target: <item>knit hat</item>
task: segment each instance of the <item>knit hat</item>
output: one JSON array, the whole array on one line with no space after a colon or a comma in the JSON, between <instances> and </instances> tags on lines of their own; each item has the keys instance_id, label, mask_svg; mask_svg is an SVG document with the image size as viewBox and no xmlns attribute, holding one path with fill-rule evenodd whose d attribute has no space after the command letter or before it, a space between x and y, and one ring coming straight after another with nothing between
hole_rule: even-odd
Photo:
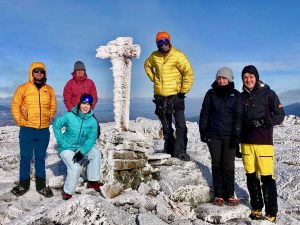
<instances>
[{"instance_id":1,"label":"knit hat","mask_svg":"<svg viewBox=\"0 0 300 225\"><path fill-rule=\"evenodd\" d=\"M76 63L75 61L74 67L74 71L78 70L79 69L84 69L85 71L85 66L83 62L79 61L77 61Z\"/></svg>"},{"instance_id":2,"label":"knit hat","mask_svg":"<svg viewBox=\"0 0 300 225\"><path fill-rule=\"evenodd\" d=\"M158 32L156 36L156 42L160 41L161 40L166 39L170 42L168 43L171 43L170 34L167 32Z\"/></svg>"},{"instance_id":3,"label":"knit hat","mask_svg":"<svg viewBox=\"0 0 300 225\"><path fill-rule=\"evenodd\" d=\"M249 65L245 67L244 68L242 71L242 78L243 80L243 75L246 73L250 73L255 75L257 83L259 80L259 75L258 71L256 67L252 65Z\"/></svg>"},{"instance_id":4,"label":"knit hat","mask_svg":"<svg viewBox=\"0 0 300 225\"><path fill-rule=\"evenodd\" d=\"M227 67L223 67L221 68L217 71L216 78L217 79L218 77L222 77L226 78L229 82L232 82L233 78L234 78L232 69L231 69Z\"/></svg>"}]
</instances>

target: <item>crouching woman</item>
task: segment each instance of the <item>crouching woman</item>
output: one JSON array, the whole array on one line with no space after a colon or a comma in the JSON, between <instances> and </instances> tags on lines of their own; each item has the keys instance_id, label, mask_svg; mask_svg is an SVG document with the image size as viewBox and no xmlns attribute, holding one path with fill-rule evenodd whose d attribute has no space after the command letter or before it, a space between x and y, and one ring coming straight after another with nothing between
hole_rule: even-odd
<instances>
[{"instance_id":1,"label":"crouching woman","mask_svg":"<svg viewBox=\"0 0 300 225\"><path fill-rule=\"evenodd\" d=\"M53 125L53 130L57 141L58 151L67 168L67 175L64 183L63 192L63 199L66 200L70 199L74 193L81 173L81 163L84 157L90 161L87 167L88 188L93 188L97 191L101 190L99 181L100 177L101 157L100 151L94 146L97 138L98 127L98 123L94 116L91 107L93 103L93 99L91 95L85 94L81 96L80 101L71 111L64 114L56 119ZM64 132L62 132L62 128L66 128Z\"/></svg>"}]
</instances>

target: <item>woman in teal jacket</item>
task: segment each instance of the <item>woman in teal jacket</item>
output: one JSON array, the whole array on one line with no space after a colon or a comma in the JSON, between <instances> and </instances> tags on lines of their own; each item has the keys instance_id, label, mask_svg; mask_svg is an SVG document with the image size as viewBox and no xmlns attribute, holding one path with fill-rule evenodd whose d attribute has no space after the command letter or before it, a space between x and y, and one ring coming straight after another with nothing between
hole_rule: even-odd
<instances>
[{"instance_id":1,"label":"woman in teal jacket","mask_svg":"<svg viewBox=\"0 0 300 225\"><path fill-rule=\"evenodd\" d=\"M98 127L98 123L94 116L91 107L93 103L93 99L91 95L85 94L81 96L80 101L77 106L74 107L71 112L68 112L57 118L53 124L53 130L57 141L58 151L67 168L67 175L64 183L63 194L63 199L66 200L70 199L74 193L80 176L81 168L81 161L85 156L89 161L87 168L88 188L93 188L98 191L100 190L100 184L99 182L100 176L101 154L99 150L94 146L97 138ZM62 132L62 128L65 128L65 132Z\"/></svg>"}]
</instances>

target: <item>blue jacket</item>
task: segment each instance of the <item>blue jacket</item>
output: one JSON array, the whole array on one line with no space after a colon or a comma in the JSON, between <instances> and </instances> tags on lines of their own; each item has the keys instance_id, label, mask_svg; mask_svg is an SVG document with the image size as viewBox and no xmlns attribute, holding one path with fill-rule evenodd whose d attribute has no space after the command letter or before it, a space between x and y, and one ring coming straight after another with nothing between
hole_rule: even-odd
<instances>
[{"instance_id":1,"label":"blue jacket","mask_svg":"<svg viewBox=\"0 0 300 225\"><path fill-rule=\"evenodd\" d=\"M77 152L79 150L84 156L91 150L95 143L97 138L97 127L98 125L96 120L93 116L93 111L91 110L88 114L83 114L79 109L77 112L77 106L75 106L71 112L64 113L64 114L56 119L52 126L57 142L59 154L60 153L65 150L72 150ZM65 128L65 132L63 133L61 128Z\"/></svg>"}]
</instances>

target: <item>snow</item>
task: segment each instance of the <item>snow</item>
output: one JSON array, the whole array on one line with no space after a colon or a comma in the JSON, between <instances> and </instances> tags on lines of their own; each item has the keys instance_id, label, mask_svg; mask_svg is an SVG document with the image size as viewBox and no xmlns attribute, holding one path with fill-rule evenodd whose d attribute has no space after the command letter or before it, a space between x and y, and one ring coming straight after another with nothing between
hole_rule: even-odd
<instances>
[{"instance_id":1,"label":"snow","mask_svg":"<svg viewBox=\"0 0 300 225\"><path fill-rule=\"evenodd\" d=\"M253 221L248 218L250 212L249 203L249 196L246 185L246 177L241 159L236 159L235 190L242 203L238 206L232 207L228 206L218 207L210 203L212 196L212 184L210 164L210 155L206 145L200 141L197 123L187 123L188 129L188 151L193 161L187 162L172 158L162 153L163 141L160 135L160 126L159 121L140 118L129 123L130 132L117 133L114 123L102 124L101 140L96 143L97 147L102 150L103 156L107 160L111 154L107 151L118 151L122 154L132 149L132 153L125 153L129 155L145 154L149 161L145 166L144 170L154 173L160 172L158 177L143 181L136 190L119 188L115 198L106 198L101 194L87 188L83 176L79 183L74 196L68 201L62 200L61 192L66 168L57 153L55 140L52 129L46 162L47 182L54 192L54 197L47 199L35 192L34 171L32 173L31 188L24 196L18 197L11 194L10 190L18 180L19 160L18 127L14 126L0 127L0 216L0 225L17 224L53 225L58 224L92 224L157 225L161 224L194 225L210 224L210 222L215 222L227 224L242 224L246 225L273 224L265 221ZM300 223L300 118L293 116L285 117L284 123L274 128L275 164L275 173L278 192L279 211L277 220L277 224L287 224L296 225ZM114 184L110 178L101 177L103 181L107 181L106 188ZM103 162L103 167L110 164Z\"/></svg>"}]
</instances>

